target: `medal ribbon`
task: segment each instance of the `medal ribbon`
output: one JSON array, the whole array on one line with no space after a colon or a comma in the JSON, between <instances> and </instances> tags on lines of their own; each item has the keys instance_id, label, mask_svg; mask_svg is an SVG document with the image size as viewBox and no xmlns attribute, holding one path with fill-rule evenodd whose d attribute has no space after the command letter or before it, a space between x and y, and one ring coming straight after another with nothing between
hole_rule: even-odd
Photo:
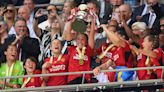
<instances>
[{"instance_id":1,"label":"medal ribbon","mask_svg":"<svg viewBox=\"0 0 164 92\"><path fill-rule=\"evenodd\" d=\"M114 45L115 44L110 44L104 52L103 50L104 48L102 46L102 50L103 52L97 57L100 59L101 59L107 54L108 50L110 50Z\"/></svg>"},{"instance_id":2,"label":"medal ribbon","mask_svg":"<svg viewBox=\"0 0 164 92\"><path fill-rule=\"evenodd\" d=\"M26 79L25 80L22 86L20 87L23 88L24 88L29 81L30 81L31 77L29 77Z\"/></svg>"},{"instance_id":3,"label":"medal ribbon","mask_svg":"<svg viewBox=\"0 0 164 92\"><path fill-rule=\"evenodd\" d=\"M61 53L58 57L56 62L59 62L61 60L62 56L62 55ZM52 63L53 63L53 56L51 56L49 62Z\"/></svg>"},{"instance_id":4,"label":"medal ribbon","mask_svg":"<svg viewBox=\"0 0 164 92\"><path fill-rule=\"evenodd\" d=\"M150 58L149 56L146 58L145 65L148 66L150 62ZM147 70L148 74L150 74L150 70L149 69Z\"/></svg>"},{"instance_id":5,"label":"medal ribbon","mask_svg":"<svg viewBox=\"0 0 164 92\"><path fill-rule=\"evenodd\" d=\"M146 62L145 60L145 64L147 67L150 61L150 57L147 57Z\"/></svg>"},{"instance_id":6,"label":"medal ribbon","mask_svg":"<svg viewBox=\"0 0 164 92\"><path fill-rule=\"evenodd\" d=\"M13 63L10 68L9 68L7 64L6 65L6 76L11 76L12 74L13 68L15 63ZM11 78L7 79L7 82L11 81L10 80L10 79Z\"/></svg>"},{"instance_id":7,"label":"medal ribbon","mask_svg":"<svg viewBox=\"0 0 164 92\"><path fill-rule=\"evenodd\" d=\"M81 64L83 64L84 56L86 47L83 47L81 52L80 49L77 47L76 49L78 53L79 58L80 60L79 59L79 64L83 63Z\"/></svg>"}]
</instances>

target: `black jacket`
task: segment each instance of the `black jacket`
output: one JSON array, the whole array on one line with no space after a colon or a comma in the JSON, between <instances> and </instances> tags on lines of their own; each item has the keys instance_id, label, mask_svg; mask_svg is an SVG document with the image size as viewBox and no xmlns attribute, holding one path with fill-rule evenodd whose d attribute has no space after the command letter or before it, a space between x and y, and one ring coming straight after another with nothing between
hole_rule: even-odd
<instances>
[{"instance_id":1,"label":"black jacket","mask_svg":"<svg viewBox=\"0 0 164 92\"><path fill-rule=\"evenodd\" d=\"M156 5L152 6L152 7L154 11L157 16L158 20L159 19L163 16L164 16L164 4L159 4L157 3ZM136 16L141 16L142 13L146 5L144 4L136 8L133 12L133 17L131 17L135 20L136 20Z\"/></svg>"},{"instance_id":2,"label":"black jacket","mask_svg":"<svg viewBox=\"0 0 164 92\"><path fill-rule=\"evenodd\" d=\"M35 57L37 59L40 52L39 42L38 39L27 37L26 36L23 40L22 45L19 47L23 50L21 50L22 55L21 53L21 59L22 61L27 58L31 56ZM6 50L9 44L10 45L16 38L16 36L14 35L10 35L5 41L5 43L0 46L0 56L2 60L4 57L4 51L6 51Z\"/></svg>"}]
</instances>

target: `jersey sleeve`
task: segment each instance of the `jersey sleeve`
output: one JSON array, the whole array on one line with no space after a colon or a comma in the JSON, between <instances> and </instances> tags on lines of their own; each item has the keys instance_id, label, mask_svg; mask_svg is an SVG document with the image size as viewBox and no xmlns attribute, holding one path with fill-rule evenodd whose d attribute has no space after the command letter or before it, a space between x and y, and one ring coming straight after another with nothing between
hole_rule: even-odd
<instances>
[{"instance_id":1,"label":"jersey sleeve","mask_svg":"<svg viewBox=\"0 0 164 92\"><path fill-rule=\"evenodd\" d=\"M155 52L157 57L155 58L160 59L162 56L162 49L158 48L159 49L155 49L154 52Z\"/></svg>"}]
</instances>

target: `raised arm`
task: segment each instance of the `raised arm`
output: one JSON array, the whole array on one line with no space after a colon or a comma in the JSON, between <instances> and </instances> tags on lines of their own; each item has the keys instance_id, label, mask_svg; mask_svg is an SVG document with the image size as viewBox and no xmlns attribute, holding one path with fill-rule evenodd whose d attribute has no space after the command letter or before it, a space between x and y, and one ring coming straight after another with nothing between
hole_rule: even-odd
<instances>
[{"instance_id":1,"label":"raised arm","mask_svg":"<svg viewBox=\"0 0 164 92\"><path fill-rule=\"evenodd\" d=\"M72 26L71 28L72 23L75 19L75 16L74 16L76 13L76 8L75 8L71 10L71 15L69 17L67 22L65 23L64 30L62 37L63 38L67 41L69 41L73 40L73 36L74 37L71 32L72 30Z\"/></svg>"},{"instance_id":2,"label":"raised arm","mask_svg":"<svg viewBox=\"0 0 164 92\"><path fill-rule=\"evenodd\" d=\"M65 24L64 23L61 19L57 13L56 15L56 19L57 19L59 23L61 28L61 32L63 33Z\"/></svg>"},{"instance_id":3,"label":"raised arm","mask_svg":"<svg viewBox=\"0 0 164 92\"><path fill-rule=\"evenodd\" d=\"M66 42L67 41L71 41L73 38L73 36L71 32L72 31L72 27L71 26L72 22L70 21L68 21L65 25L65 29L63 34L65 37Z\"/></svg>"},{"instance_id":4,"label":"raised arm","mask_svg":"<svg viewBox=\"0 0 164 92\"><path fill-rule=\"evenodd\" d=\"M125 47L125 40L116 33L113 32L118 30L115 29L117 28L113 26L109 26L107 29L107 25L103 24L101 26L106 33L108 38L109 38L112 43L117 45L118 46Z\"/></svg>"},{"instance_id":5,"label":"raised arm","mask_svg":"<svg viewBox=\"0 0 164 92\"><path fill-rule=\"evenodd\" d=\"M41 10L39 10L35 13L35 17L33 23L33 27L35 32L38 38L39 37L41 36L41 30L42 29L38 28L38 18L44 14L41 14Z\"/></svg>"},{"instance_id":6,"label":"raised arm","mask_svg":"<svg viewBox=\"0 0 164 92\"><path fill-rule=\"evenodd\" d=\"M89 35L88 44L92 49L94 49L95 39L94 41L95 31L96 23L96 19L93 15L93 17L91 25L91 30Z\"/></svg>"}]
</instances>

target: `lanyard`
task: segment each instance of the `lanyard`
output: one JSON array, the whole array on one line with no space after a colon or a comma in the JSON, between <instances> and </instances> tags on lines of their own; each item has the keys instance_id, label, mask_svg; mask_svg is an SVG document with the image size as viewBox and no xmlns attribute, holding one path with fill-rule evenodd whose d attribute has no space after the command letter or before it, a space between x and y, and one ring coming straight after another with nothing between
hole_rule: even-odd
<instances>
[{"instance_id":1,"label":"lanyard","mask_svg":"<svg viewBox=\"0 0 164 92\"><path fill-rule=\"evenodd\" d=\"M149 55L146 59L145 64L147 67L150 62L150 58Z\"/></svg>"},{"instance_id":2,"label":"lanyard","mask_svg":"<svg viewBox=\"0 0 164 92\"><path fill-rule=\"evenodd\" d=\"M29 77L26 79L25 80L22 86L20 87L23 88L24 88L29 81L30 81L31 77Z\"/></svg>"},{"instance_id":3,"label":"lanyard","mask_svg":"<svg viewBox=\"0 0 164 92\"><path fill-rule=\"evenodd\" d=\"M79 59L79 64L82 65L84 64L84 56L86 47L83 47L81 52L80 49L77 47L76 49L78 53Z\"/></svg>"},{"instance_id":4,"label":"lanyard","mask_svg":"<svg viewBox=\"0 0 164 92\"><path fill-rule=\"evenodd\" d=\"M56 63L60 61L62 57L62 54L60 54L57 59ZM52 63L53 63L53 56L51 56L49 62Z\"/></svg>"},{"instance_id":5,"label":"lanyard","mask_svg":"<svg viewBox=\"0 0 164 92\"><path fill-rule=\"evenodd\" d=\"M15 63L14 63L10 66L12 67L8 67L7 63L6 65L6 76L11 76L12 74L13 68ZM10 80L10 79L11 78L7 79L7 82L11 81Z\"/></svg>"},{"instance_id":6,"label":"lanyard","mask_svg":"<svg viewBox=\"0 0 164 92\"><path fill-rule=\"evenodd\" d=\"M114 45L115 44L110 44L104 52L103 50L104 48L102 46L102 50L103 52L97 57L100 59L101 59L107 54L108 50L112 48Z\"/></svg>"},{"instance_id":7,"label":"lanyard","mask_svg":"<svg viewBox=\"0 0 164 92\"><path fill-rule=\"evenodd\" d=\"M147 66L148 66L150 62L150 57L148 55L145 62L146 67ZM147 73L150 74L152 72L148 69L147 68Z\"/></svg>"}]
</instances>

